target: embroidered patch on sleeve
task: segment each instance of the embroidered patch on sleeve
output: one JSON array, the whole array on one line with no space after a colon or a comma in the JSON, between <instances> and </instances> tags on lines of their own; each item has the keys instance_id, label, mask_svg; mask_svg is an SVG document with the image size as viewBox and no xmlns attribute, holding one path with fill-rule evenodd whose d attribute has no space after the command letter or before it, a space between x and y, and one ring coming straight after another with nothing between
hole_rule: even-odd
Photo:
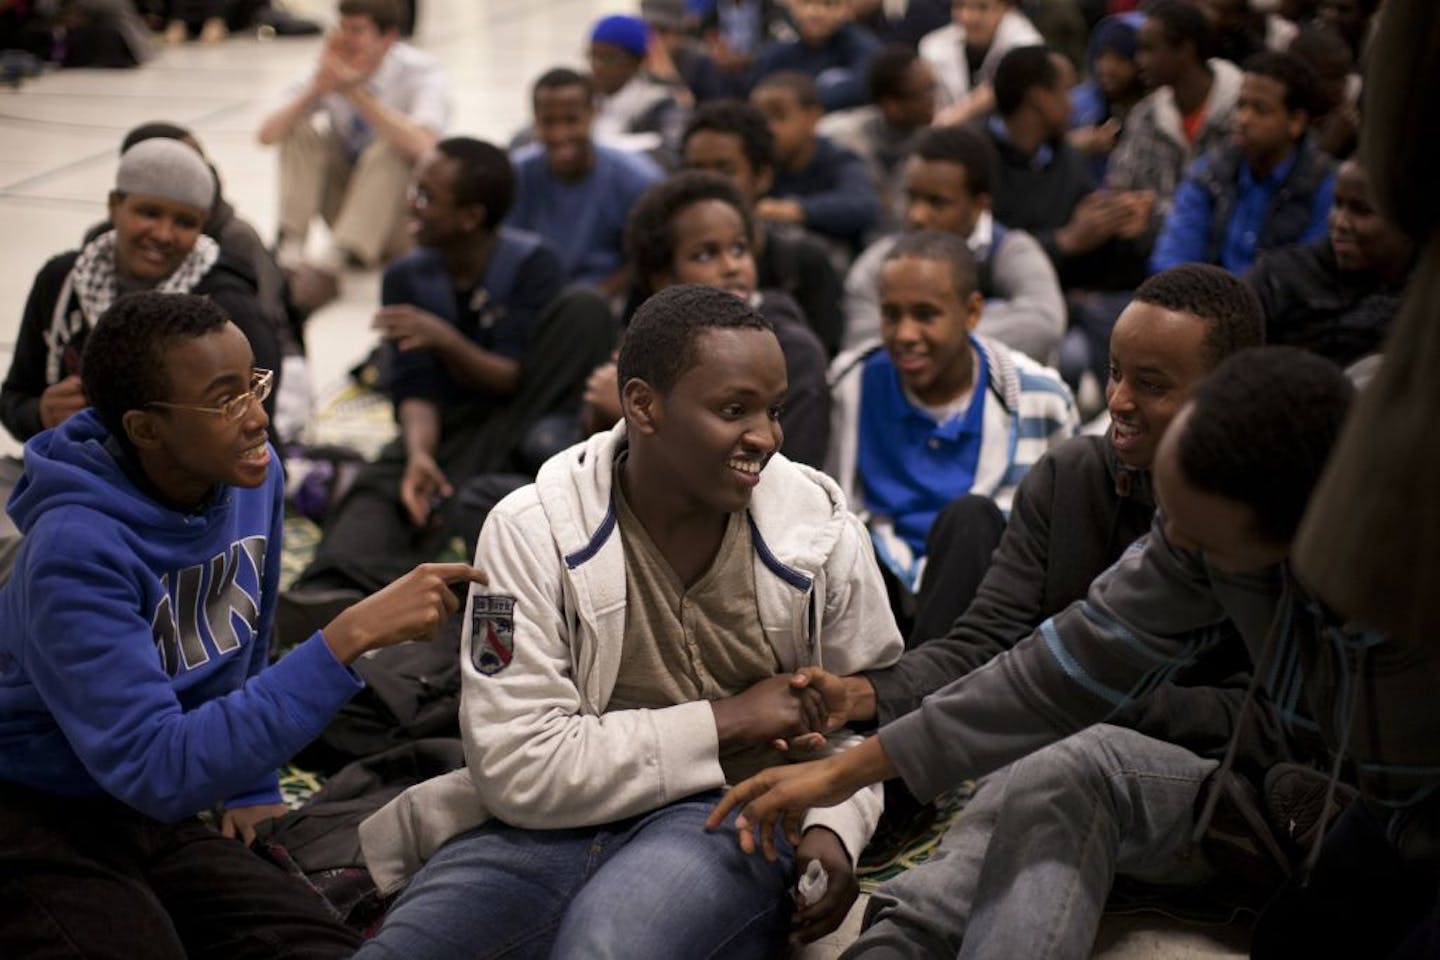
<instances>
[{"instance_id":1,"label":"embroidered patch on sleeve","mask_svg":"<svg viewBox=\"0 0 1440 960\"><path fill-rule=\"evenodd\" d=\"M476 594L473 599L471 618L471 665L483 675L492 676L503 670L512 661L514 649L514 617L515 597Z\"/></svg>"}]
</instances>

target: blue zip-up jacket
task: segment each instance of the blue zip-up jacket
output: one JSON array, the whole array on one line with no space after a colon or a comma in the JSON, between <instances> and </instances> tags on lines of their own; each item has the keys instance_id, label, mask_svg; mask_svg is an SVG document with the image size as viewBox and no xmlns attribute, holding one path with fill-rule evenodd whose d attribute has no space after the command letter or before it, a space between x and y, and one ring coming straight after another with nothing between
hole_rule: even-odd
<instances>
[{"instance_id":1,"label":"blue zip-up jacket","mask_svg":"<svg viewBox=\"0 0 1440 960\"><path fill-rule=\"evenodd\" d=\"M276 453L265 483L254 490L220 486L201 509L187 513L162 505L92 410L85 410L25 445L26 472L9 500L8 510L25 537L12 577L0 592L0 778L67 797L108 793L156 820L175 821L217 804L236 807L279 802L276 769L313 738L363 683L337 661L318 632L272 667L265 668L279 580L284 485Z\"/></svg>"}]
</instances>

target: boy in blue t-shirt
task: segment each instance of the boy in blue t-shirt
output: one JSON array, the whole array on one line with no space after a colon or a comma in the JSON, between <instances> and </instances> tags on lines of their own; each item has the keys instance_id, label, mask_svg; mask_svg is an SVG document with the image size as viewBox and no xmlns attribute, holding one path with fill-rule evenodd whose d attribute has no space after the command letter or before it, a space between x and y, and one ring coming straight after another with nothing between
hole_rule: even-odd
<instances>
[{"instance_id":1,"label":"boy in blue t-shirt","mask_svg":"<svg viewBox=\"0 0 1440 960\"><path fill-rule=\"evenodd\" d=\"M246 337L207 297L146 292L122 298L102 316L87 340L81 370L91 407L27 443L23 476L7 506L25 538L0 606L0 956L256 957L347 957L358 942L307 889L232 840L250 841L258 821L284 813L275 770L315 736L363 684L349 665L369 650L427 636L459 607L448 583L485 579L468 564L423 565L327 624L273 666L266 667L280 571L284 484L262 406L274 374L257 368ZM195 819L206 809L222 810L218 834Z\"/></svg>"}]
</instances>

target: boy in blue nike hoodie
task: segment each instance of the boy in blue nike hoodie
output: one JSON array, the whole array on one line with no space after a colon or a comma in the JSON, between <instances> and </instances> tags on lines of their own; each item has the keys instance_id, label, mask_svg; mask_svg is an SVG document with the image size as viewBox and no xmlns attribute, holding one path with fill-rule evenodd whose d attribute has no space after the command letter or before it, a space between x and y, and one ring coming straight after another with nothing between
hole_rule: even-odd
<instances>
[{"instance_id":1,"label":"boy in blue nike hoodie","mask_svg":"<svg viewBox=\"0 0 1440 960\"><path fill-rule=\"evenodd\" d=\"M256 822L283 811L275 769L312 738L363 683L347 666L367 650L425 636L459 606L447 582L484 578L467 564L424 565L332 621L273 667L265 668L279 578L283 483L262 408L273 374L256 368L245 335L206 297L145 292L118 300L93 329L82 360L82 380L92 408L31 439L25 450L26 471L8 506L25 537L12 578L0 592L0 955L33 957L65 947L88 957L346 957L357 943L316 898L229 838L250 839ZM197 811L222 806L222 836L198 823Z\"/></svg>"}]
</instances>

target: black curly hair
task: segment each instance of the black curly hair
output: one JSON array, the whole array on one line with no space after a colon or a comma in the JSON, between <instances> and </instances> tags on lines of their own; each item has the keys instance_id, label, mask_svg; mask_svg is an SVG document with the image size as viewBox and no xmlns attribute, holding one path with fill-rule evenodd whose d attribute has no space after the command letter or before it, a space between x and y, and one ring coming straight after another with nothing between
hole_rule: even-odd
<instances>
[{"instance_id":1,"label":"black curly hair","mask_svg":"<svg viewBox=\"0 0 1440 960\"><path fill-rule=\"evenodd\" d=\"M960 237L945 231L928 229L900 234L895 243L885 257L884 263L909 257L942 261L950 265L956 294L962 301L967 298L977 289L977 268L973 254L966 242Z\"/></svg>"},{"instance_id":2,"label":"black curly hair","mask_svg":"<svg viewBox=\"0 0 1440 960\"><path fill-rule=\"evenodd\" d=\"M1240 351L1225 360L1193 390L1190 414L1176 445L1179 467L1187 482L1200 490L1244 504L1254 511L1258 534L1270 543L1288 544L1295 536L1305 509L1337 439L1355 391L1339 366L1308 351L1289 347L1259 347Z\"/></svg>"},{"instance_id":3,"label":"black curly hair","mask_svg":"<svg viewBox=\"0 0 1440 960\"><path fill-rule=\"evenodd\" d=\"M1173 311L1192 315L1206 322L1208 329L1202 343L1207 368L1213 368L1226 358L1243 349L1261 346L1264 342L1265 317L1262 304L1251 287L1225 270L1211 265L1190 263L1165 270L1146 279L1134 293L1132 299Z\"/></svg>"},{"instance_id":4,"label":"black curly hair","mask_svg":"<svg viewBox=\"0 0 1440 960\"><path fill-rule=\"evenodd\" d=\"M224 327L231 318L208 297L147 291L121 296L104 312L86 338L81 361L81 378L89 404L114 436L124 439L123 417L127 411L144 408L149 402L169 400L171 387L165 373L164 355L177 343L207 335Z\"/></svg>"},{"instance_id":5,"label":"black curly hair","mask_svg":"<svg viewBox=\"0 0 1440 960\"><path fill-rule=\"evenodd\" d=\"M924 129L915 139L912 155L929 162L942 162L960 165L965 169L965 187L971 197L990 195L998 161L994 147L987 137L971 127L951 125Z\"/></svg>"},{"instance_id":6,"label":"black curly hair","mask_svg":"<svg viewBox=\"0 0 1440 960\"><path fill-rule=\"evenodd\" d=\"M495 145L470 137L449 137L438 142L435 147L441 154L456 161L459 168L455 186L457 204L481 204L485 209L485 229L490 230L497 229L512 205L515 191L514 173L507 154Z\"/></svg>"},{"instance_id":7,"label":"black curly hair","mask_svg":"<svg viewBox=\"0 0 1440 960\"><path fill-rule=\"evenodd\" d=\"M774 168L775 163L773 135L762 113L755 107L747 102L731 99L722 99L701 104L694 112L683 134L681 151L695 133L706 131L737 136L741 141L743 151L752 169L757 172Z\"/></svg>"},{"instance_id":8,"label":"black curly hair","mask_svg":"<svg viewBox=\"0 0 1440 960\"><path fill-rule=\"evenodd\" d=\"M640 295L649 296L655 292L653 278L671 268L674 262L677 243L674 221L683 211L700 202L711 200L720 201L734 207L741 219L746 236L754 237L754 224L751 215L733 182L722 175L703 171L685 171L652 186L637 200L628 217L624 237L626 260L632 267Z\"/></svg>"},{"instance_id":9,"label":"black curly hair","mask_svg":"<svg viewBox=\"0 0 1440 960\"><path fill-rule=\"evenodd\" d=\"M697 361L695 343L700 332L711 329L749 329L773 331L771 323L741 299L723 290L695 284L680 284L668 288L647 299L635 314L626 330L617 361L617 377L621 387L633 379L641 379L662 396L668 395L680 378Z\"/></svg>"}]
</instances>

